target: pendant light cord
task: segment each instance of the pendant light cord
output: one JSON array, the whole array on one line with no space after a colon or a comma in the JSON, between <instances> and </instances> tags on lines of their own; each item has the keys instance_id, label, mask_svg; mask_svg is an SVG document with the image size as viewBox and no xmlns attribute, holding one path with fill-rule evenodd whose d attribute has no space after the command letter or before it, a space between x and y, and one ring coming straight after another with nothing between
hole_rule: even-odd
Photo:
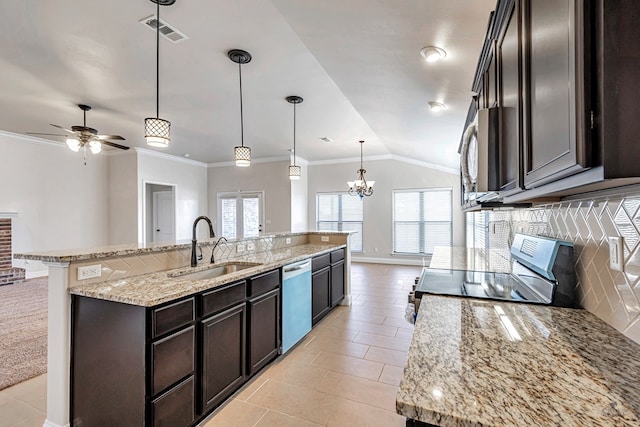
<instances>
[{"instance_id":1,"label":"pendant light cord","mask_svg":"<svg viewBox=\"0 0 640 427\"><path fill-rule=\"evenodd\" d=\"M363 141L360 142L361 146L361 168L359 169L363 169Z\"/></svg>"},{"instance_id":2,"label":"pendant light cord","mask_svg":"<svg viewBox=\"0 0 640 427\"><path fill-rule=\"evenodd\" d=\"M295 160L296 160L295 156L296 156L296 111L296 103L294 103L294 115L293 134L293 165L297 164L296 163Z\"/></svg>"},{"instance_id":3,"label":"pendant light cord","mask_svg":"<svg viewBox=\"0 0 640 427\"><path fill-rule=\"evenodd\" d=\"M156 32L156 118L159 118L159 43L160 11L160 4L161 3L157 2L157 9Z\"/></svg>"},{"instance_id":4,"label":"pendant light cord","mask_svg":"<svg viewBox=\"0 0 640 427\"><path fill-rule=\"evenodd\" d=\"M242 87L242 83L241 64L241 60L238 61L239 73L239 81L240 95L240 99L241 131L241 146L244 146L243 141L244 141L243 132L243 104Z\"/></svg>"}]
</instances>

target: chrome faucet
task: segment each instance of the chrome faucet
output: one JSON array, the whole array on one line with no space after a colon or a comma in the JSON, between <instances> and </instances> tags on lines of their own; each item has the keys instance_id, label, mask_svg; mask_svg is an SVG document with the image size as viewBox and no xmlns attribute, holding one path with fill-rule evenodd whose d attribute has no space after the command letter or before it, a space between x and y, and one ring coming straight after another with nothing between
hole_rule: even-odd
<instances>
[{"instance_id":1,"label":"chrome faucet","mask_svg":"<svg viewBox=\"0 0 640 427\"><path fill-rule=\"evenodd\" d=\"M211 263L213 264L215 262L214 257L215 250L217 247L221 242L223 239L227 244L228 242L226 238L227 237L221 236L223 237L220 237L214 246L212 250L210 262Z\"/></svg>"},{"instance_id":2,"label":"chrome faucet","mask_svg":"<svg viewBox=\"0 0 640 427\"><path fill-rule=\"evenodd\" d=\"M204 216L200 216L195 219L193 225L193 229L191 249L191 267L197 267L198 258L196 254L196 248L197 244L196 235L196 226L200 220L204 220L208 223L210 235L210 238L214 238L215 236L212 223L208 217Z\"/></svg>"}]
</instances>

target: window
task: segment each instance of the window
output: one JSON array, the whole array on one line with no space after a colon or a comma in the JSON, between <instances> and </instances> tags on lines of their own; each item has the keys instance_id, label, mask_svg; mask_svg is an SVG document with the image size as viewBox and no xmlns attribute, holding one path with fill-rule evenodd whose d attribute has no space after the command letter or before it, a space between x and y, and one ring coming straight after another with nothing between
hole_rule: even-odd
<instances>
[{"instance_id":1,"label":"window","mask_svg":"<svg viewBox=\"0 0 640 427\"><path fill-rule=\"evenodd\" d=\"M356 231L357 233L351 235L350 240L352 252L362 252L363 248L362 240L363 218L363 202L357 197L351 196L346 193L322 193L317 195L317 231Z\"/></svg>"},{"instance_id":2,"label":"window","mask_svg":"<svg viewBox=\"0 0 640 427\"><path fill-rule=\"evenodd\" d=\"M393 192L393 253L416 254L432 254L435 246L452 246L452 193L451 189L427 189L423 190L397 190Z\"/></svg>"},{"instance_id":3,"label":"window","mask_svg":"<svg viewBox=\"0 0 640 427\"><path fill-rule=\"evenodd\" d=\"M218 195L218 217L219 231L220 235L232 239L238 238L257 237L262 230L262 193L244 193L222 193Z\"/></svg>"}]
</instances>

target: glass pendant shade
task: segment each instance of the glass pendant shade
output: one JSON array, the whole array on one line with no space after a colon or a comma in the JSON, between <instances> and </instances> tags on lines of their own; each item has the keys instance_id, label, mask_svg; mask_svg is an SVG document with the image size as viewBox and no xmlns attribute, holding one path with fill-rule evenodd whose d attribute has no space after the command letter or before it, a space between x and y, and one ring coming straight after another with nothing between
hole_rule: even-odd
<instances>
[{"instance_id":1,"label":"glass pendant shade","mask_svg":"<svg viewBox=\"0 0 640 427\"><path fill-rule=\"evenodd\" d=\"M301 176L301 167L297 165L290 165L289 168L289 179L292 180L300 180Z\"/></svg>"},{"instance_id":2,"label":"glass pendant shade","mask_svg":"<svg viewBox=\"0 0 640 427\"><path fill-rule=\"evenodd\" d=\"M251 160L251 151L250 147L242 146L235 146L234 149L234 157L236 166L242 167L246 167L250 166Z\"/></svg>"},{"instance_id":3,"label":"glass pendant shade","mask_svg":"<svg viewBox=\"0 0 640 427\"><path fill-rule=\"evenodd\" d=\"M68 148L75 152L78 152L81 146L79 140L75 138L68 138L66 141L66 146L67 144Z\"/></svg>"},{"instance_id":4,"label":"glass pendant shade","mask_svg":"<svg viewBox=\"0 0 640 427\"><path fill-rule=\"evenodd\" d=\"M160 118L145 118L145 139L148 145L163 148L168 146L170 141L170 122Z\"/></svg>"},{"instance_id":5,"label":"glass pendant shade","mask_svg":"<svg viewBox=\"0 0 640 427\"><path fill-rule=\"evenodd\" d=\"M101 152L102 148L102 146L101 142L96 140L93 140L89 142L90 149L93 154L97 154Z\"/></svg>"}]
</instances>

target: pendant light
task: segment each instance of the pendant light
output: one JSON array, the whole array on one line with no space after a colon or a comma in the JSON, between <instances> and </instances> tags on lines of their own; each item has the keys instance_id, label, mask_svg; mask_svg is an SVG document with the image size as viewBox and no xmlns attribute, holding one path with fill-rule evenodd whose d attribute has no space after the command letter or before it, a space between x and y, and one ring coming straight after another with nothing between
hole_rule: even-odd
<instances>
[{"instance_id":1,"label":"pendant light","mask_svg":"<svg viewBox=\"0 0 640 427\"><path fill-rule=\"evenodd\" d=\"M349 187L348 194L354 196L359 196L361 200L365 196L371 196L373 193L373 186L375 181L367 182L364 175L366 171L363 167L363 148L364 140L359 141L361 149L361 163L360 168L357 172L358 175L356 181L350 181L347 183Z\"/></svg>"},{"instance_id":2,"label":"pendant light","mask_svg":"<svg viewBox=\"0 0 640 427\"><path fill-rule=\"evenodd\" d=\"M160 26L160 5L169 6L175 3L175 0L149 0L157 5L156 24L156 118L145 118L145 139L148 145L155 147L164 148L168 146L170 141L170 122L159 117L159 48Z\"/></svg>"},{"instance_id":3,"label":"pendant light","mask_svg":"<svg viewBox=\"0 0 640 427\"><path fill-rule=\"evenodd\" d=\"M248 52L238 49L233 49L228 52L228 57L234 62L238 64L239 75L240 103L240 113L241 135L241 146L234 147L234 159L237 167L246 167L250 166L251 160L251 148L244 146L243 117L243 107L242 82L241 65L251 62L252 57Z\"/></svg>"},{"instance_id":4,"label":"pendant light","mask_svg":"<svg viewBox=\"0 0 640 427\"><path fill-rule=\"evenodd\" d=\"M293 104L293 161L289 168L289 180L299 180L301 177L301 167L296 164L296 158L295 154L296 150L296 105L303 102L303 98L296 96L289 96L285 98L287 102Z\"/></svg>"}]
</instances>

